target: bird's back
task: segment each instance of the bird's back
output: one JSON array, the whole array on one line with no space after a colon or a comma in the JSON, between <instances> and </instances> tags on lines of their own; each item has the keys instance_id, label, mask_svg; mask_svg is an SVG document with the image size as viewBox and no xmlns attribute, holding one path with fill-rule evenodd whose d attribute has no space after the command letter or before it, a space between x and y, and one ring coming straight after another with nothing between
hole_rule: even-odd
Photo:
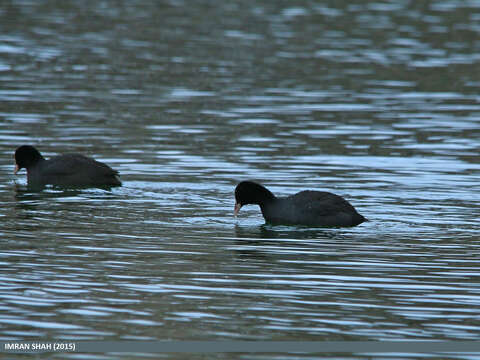
<instances>
[{"instance_id":1,"label":"bird's back","mask_svg":"<svg viewBox=\"0 0 480 360\"><path fill-rule=\"evenodd\" d=\"M311 226L337 227L342 226L355 226L367 220L356 211L354 207L346 200L342 197L333 193L307 190L285 198L278 198L275 202L265 205L262 211L267 221L272 223L295 224Z\"/></svg>"},{"instance_id":2,"label":"bird's back","mask_svg":"<svg viewBox=\"0 0 480 360\"><path fill-rule=\"evenodd\" d=\"M80 154L64 154L41 162L33 169L29 173L29 182L44 184L49 184L61 186L120 186L121 182L117 179L118 172L114 170L105 164Z\"/></svg>"}]
</instances>

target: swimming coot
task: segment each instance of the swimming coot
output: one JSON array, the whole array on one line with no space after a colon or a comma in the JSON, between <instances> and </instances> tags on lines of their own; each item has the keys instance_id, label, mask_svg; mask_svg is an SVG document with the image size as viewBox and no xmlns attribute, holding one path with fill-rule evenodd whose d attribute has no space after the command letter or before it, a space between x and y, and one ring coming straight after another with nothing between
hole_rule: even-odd
<instances>
[{"instance_id":1,"label":"swimming coot","mask_svg":"<svg viewBox=\"0 0 480 360\"><path fill-rule=\"evenodd\" d=\"M54 157L46 160L34 146L24 145L16 149L15 156L15 160L16 164L14 174L16 174L20 169L25 168L27 172L27 180L29 186L42 187L48 184L65 187L111 187L122 186L118 178L118 172L103 163L86 156L78 154L67 154Z\"/></svg>"},{"instance_id":2,"label":"swimming coot","mask_svg":"<svg viewBox=\"0 0 480 360\"><path fill-rule=\"evenodd\" d=\"M257 183L249 181L243 181L238 184L235 190L235 197L236 201L234 213L236 216L243 205L256 204L260 206L263 216L267 223L275 224L316 226L327 227L349 227L356 226L368 220L358 213L352 205L346 200L340 196L327 192L313 191L309 190L303 191L285 198L278 198L271 192L263 186Z\"/></svg>"}]
</instances>

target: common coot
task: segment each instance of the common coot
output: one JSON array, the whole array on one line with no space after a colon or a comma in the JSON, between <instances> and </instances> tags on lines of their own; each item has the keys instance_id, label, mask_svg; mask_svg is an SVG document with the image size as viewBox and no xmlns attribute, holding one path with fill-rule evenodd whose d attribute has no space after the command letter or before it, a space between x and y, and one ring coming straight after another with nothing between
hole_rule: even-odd
<instances>
[{"instance_id":1,"label":"common coot","mask_svg":"<svg viewBox=\"0 0 480 360\"><path fill-rule=\"evenodd\" d=\"M243 205L256 204L260 206L262 214L267 223L275 224L317 226L324 227L349 227L356 226L368 220L358 213L354 207L346 200L342 197L333 193L307 190L284 198L278 198L265 187L257 183L249 181L243 181L238 184L235 190L235 196L236 202L234 211L235 217Z\"/></svg>"},{"instance_id":2,"label":"common coot","mask_svg":"<svg viewBox=\"0 0 480 360\"><path fill-rule=\"evenodd\" d=\"M23 145L16 149L15 156L15 175L20 169L25 168L27 172L27 181L29 186L42 187L48 184L64 187L114 187L122 185L118 178L118 171L114 170L105 164L80 154L66 154L57 156L46 160L35 147L28 145Z\"/></svg>"}]
</instances>

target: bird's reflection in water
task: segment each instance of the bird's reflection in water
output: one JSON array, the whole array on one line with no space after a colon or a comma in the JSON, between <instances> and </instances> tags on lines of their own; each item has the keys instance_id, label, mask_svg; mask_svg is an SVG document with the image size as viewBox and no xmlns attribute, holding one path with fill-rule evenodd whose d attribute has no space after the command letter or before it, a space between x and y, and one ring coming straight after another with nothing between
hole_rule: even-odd
<instances>
[{"instance_id":1,"label":"bird's reflection in water","mask_svg":"<svg viewBox=\"0 0 480 360\"><path fill-rule=\"evenodd\" d=\"M66 189L51 187L35 187L14 183L15 199L19 201L26 200L39 200L52 199L77 196L82 192L82 189Z\"/></svg>"},{"instance_id":2,"label":"bird's reflection in water","mask_svg":"<svg viewBox=\"0 0 480 360\"><path fill-rule=\"evenodd\" d=\"M14 208L17 210L28 210L23 212L18 213L17 216L37 216L36 211L50 211L61 208L67 203L81 205L89 202L90 200L95 201L102 199L108 200L116 197L116 195L108 191L97 189L73 188L64 188L49 186L40 188L14 183L14 195L15 203Z\"/></svg>"},{"instance_id":3,"label":"bird's reflection in water","mask_svg":"<svg viewBox=\"0 0 480 360\"><path fill-rule=\"evenodd\" d=\"M297 226L273 226L266 224L258 226L243 226L235 225L235 234L237 238L244 240L256 241L269 240L308 240L337 239L343 238L346 236L342 232L336 231L339 229L312 228Z\"/></svg>"},{"instance_id":4,"label":"bird's reflection in water","mask_svg":"<svg viewBox=\"0 0 480 360\"><path fill-rule=\"evenodd\" d=\"M241 257L264 259L279 251L284 252L290 249L297 249L292 252L292 256L297 256L299 252L309 251L307 249L317 249L327 244L340 242L350 241L351 234L346 234L335 229L324 229L288 226L272 226L265 224L258 226L235 226L236 245L233 250ZM283 255L288 257L286 253Z\"/></svg>"}]
</instances>

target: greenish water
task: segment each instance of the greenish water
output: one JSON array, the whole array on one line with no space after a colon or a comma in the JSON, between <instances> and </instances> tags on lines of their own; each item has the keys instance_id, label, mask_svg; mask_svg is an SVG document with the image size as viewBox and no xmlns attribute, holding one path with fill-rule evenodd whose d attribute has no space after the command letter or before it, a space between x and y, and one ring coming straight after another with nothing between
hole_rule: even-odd
<instances>
[{"instance_id":1,"label":"greenish water","mask_svg":"<svg viewBox=\"0 0 480 360\"><path fill-rule=\"evenodd\" d=\"M472 1L281 2L141 1L93 3L8 1L0 6L0 244L0 340L54 338L80 340L373 340L400 339L477 340L480 333L479 202L480 68L479 3ZM371 221L354 228L328 230L265 226L258 207L244 207L238 218L233 218L234 185L249 178L263 183L280 196L306 189L327 190L343 196ZM13 151L21 144L35 144L47 157L66 152L80 152L105 162L120 171L124 186L110 192L99 190L29 192L24 174L13 176ZM342 358L357 359L373 358L364 354L345 353ZM216 354L211 358L246 358L243 354ZM391 359L415 358L416 354L389 354ZM276 355L251 355L247 358L274 359ZM103 354L102 359L124 358L117 354ZM305 353L280 358L310 358Z\"/></svg>"}]
</instances>

